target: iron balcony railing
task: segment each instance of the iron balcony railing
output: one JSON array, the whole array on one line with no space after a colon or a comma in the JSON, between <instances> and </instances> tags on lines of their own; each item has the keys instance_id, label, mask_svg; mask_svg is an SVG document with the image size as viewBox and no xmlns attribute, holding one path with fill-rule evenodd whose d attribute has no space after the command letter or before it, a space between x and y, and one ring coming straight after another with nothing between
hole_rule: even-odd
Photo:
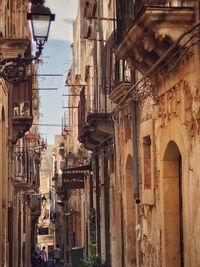
<instances>
[{"instance_id":1,"label":"iron balcony railing","mask_svg":"<svg viewBox=\"0 0 200 267\"><path fill-rule=\"evenodd\" d=\"M95 89L94 82L90 81L96 78L96 72L93 68L91 69L88 65L87 72L90 79L87 85L87 87L83 86L80 95L80 100L78 106L78 135L80 136L85 126L87 126L87 121L88 115L93 114L103 114L111 112L111 108L109 104L109 96L112 91L115 87L117 85L122 82L130 82L130 70L127 64L124 60L118 59L115 56L114 52L115 48L116 33L117 32L113 31L103 47L102 46L101 59L101 65L99 66L101 69L101 79L99 79L99 86ZM87 90L91 87L92 85L92 90Z\"/></svg>"},{"instance_id":2,"label":"iron balcony railing","mask_svg":"<svg viewBox=\"0 0 200 267\"><path fill-rule=\"evenodd\" d=\"M82 135L81 134L82 129L83 129L86 124L86 102L85 91L85 87L83 87L80 94L80 100L78 106L78 136Z\"/></svg>"},{"instance_id":3,"label":"iron balcony railing","mask_svg":"<svg viewBox=\"0 0 200 267\"><path fill-rule=\"evenodd\" d=\"M13 85L12 94L12 103L13 111L12 109L13 120L21 118L27 118L32 117L32 81L30 77L29 79Z\"/></svg>"},{"instance_id":4,"label":"iron balcony railing","mask_svg":"<svg viewBox=\"0 0 200 267\"><path fill-rule=\"evenodd\" d=\"M111 90L112 80L113 80L114 68L113 68L115 60L114 57L114 50L115 36L115 32L113 31L103 47L101 55L102 55L101 63L102 73L102 84L101 86L102 92L105 96L109 94ZM106 102L106 98L104 99L105 101L103 102ZM106 107L106 103L104 103L105 105Z\"/></svg>"},{"instance_id":5,"label":"iron balcony railing","mask_svg":"<svg viewBox=\"0 0 200 267\"><path fill-rule=\"evenodd\" d=\"M86 0L85 3L84 11L84 15L87 19L91 19L91 18L95 17L97 6L97 0Z\"/></svg>"},{"instance_id":6,"label":"iron balcony railing","mask_svg":"<svg viewBox=\"0 0 200 267\"><path fill-rule=\"evenodd\" d=\"M138 3L136 2L142 2L143 4L152 5L169 6L179 7L194 6L195 1L193 0L138 0L134 2Z\"/></svg>"},{"instance_id":7,"label":"iron balcony railing","mask_svg":"<svg viewBox=\"0 0 200 267\"><path fill-rule=\"evenodd\" d=\"M131 74L130 69L126 60L120 59L115 58L114 67L115 71L114 76L114 78L111 85L111 93L113 89L115 89L116 86L123 82L131 82Z\"/></svg>"},{"instance_id":8,"label":"iron balcony railing","mask_svg":"<svg viewBox=\"0 0 200 267\"><path fill-rule=\"evenodd\" d=\"M123 82L130 82L131 80L131 76L130 69L126 61L127 60L119 59L115 56L115 49L117 45L117 31L113 31L106 43L103 49L102 54L102 91L104 95L108 96L116 86ZM107 111L108 112L109 112L108 107L106 107Z\"/></svg>"},{"instance_id":9,"label":"iron balcony railing","mask_svg":"<svg viewBox=\"0 0 200 267\"><path fill-rule=\"evenodd\" d=\"M81 135L83 132L85 128L85 131L88 124L87 119L88 121L88 116L90 116L92 114L97 114L95 115L102 114L107 114L111 112L111 111L110 107L105 105L106 100L101 104L97 107L93 105L88 106L86 102L85 88L82 88L82 90L80 96L80 100L78 106L78 136L82 136ZM105 94L106 99L108 96L110 91Z\"/></svg>"},{"instance_id":10,"label":"iron balcony railing","mask_svg":"<svg viewBox=\"0 0 200 267\"><path fill-rule=\"evenodd\" d=\"M31 212L34 214L36 214L40 215L41 211L41 195L39 194L31 194L30 197L30 204Z\"/></svg>"},{"instance_id":11,"label":"iron balcony railing","mask_svg":"<svg viewBox=\"0 0 200 267\"><path fill-rule=\"evenodd\" d=\"M22 184L29 184L37 186L39 185L39 174L40 156L40 152L36 150L31 148L21 147L15 147L13 154L13 176L14 182Z\"/></svg>"},{"instance_id":12,"label":"iron balcony railing","mask_svg":"<svg viewBox=\"0 0 200 267\"><path fill-rule=\"evenodd\" d=\"M32 108L32 80L30 76L29 78L25 80L13 85L9 93L10 95L9 99L10 103L9 107L9 111L11 115L12 131L11 129L12 139L12 143L15 144L19 138L21 138L24 136L25 132L29 130L32 124L33 119Z\"/></svg>"}]
</instances>

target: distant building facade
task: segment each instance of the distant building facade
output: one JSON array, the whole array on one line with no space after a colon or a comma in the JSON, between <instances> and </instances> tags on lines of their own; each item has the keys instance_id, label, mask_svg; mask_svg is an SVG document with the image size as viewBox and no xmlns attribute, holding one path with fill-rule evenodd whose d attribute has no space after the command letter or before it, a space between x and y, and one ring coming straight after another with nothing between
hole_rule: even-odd
<instances>
[{"instance_id":1,"label":"distant building facade","mask_svg":"<svg viewBox=\"0 0 200 267\"><path fill-rule=\"evenodd\" d=\"M53 213L53 209L55 200L55 195L54 191L52 177L53 179L53 157L52 152L53 146L49 145L48 146L44 151L43 151L41 156L42 158L41 162L40 175L40 183L41 205L41 214L38 221L37 244L37 245L41 250L44 245L46 249L47 254L54 246L55 240L54 242L55 230Z\"/></svg>"}]
</instances>

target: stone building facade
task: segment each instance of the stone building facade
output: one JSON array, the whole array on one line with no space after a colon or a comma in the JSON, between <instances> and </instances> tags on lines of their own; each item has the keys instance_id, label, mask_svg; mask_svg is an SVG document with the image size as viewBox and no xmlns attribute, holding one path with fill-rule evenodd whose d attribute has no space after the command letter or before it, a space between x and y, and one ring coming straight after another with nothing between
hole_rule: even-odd
<instances>
[{"instance_id":1,"label":"stone building facade","mask_svg":"<svg viewBox=\"0 0 200 267\"><path fill-rule=\"evenodd\" d=\"M40 213L40 196L38 195L39 179L40 151L40 138L38 134L38 130L36 126L31 128L33 120L36 124L38 120L38 95L32 93L32 87L37 87L37 79L33 80L31 76L35 71L34 65L28 66L26 70L27 77L17 82L17 78L14 73L15 69L12 69L10 62L6 62L6 58L16 58L19 54L23 57L30 57L31 53L31 44L27 19L27 13L29 9L29 1L0 1L0 11L1 15L0 24L0 51L1 55L0 100L1 117L0 122L1 131L0 138L0 147L1 155L0 164L1 168L0 183L0 266L5 267L14 267L31 266L31 257L36 236L36 227L37 219ZM9 83L7 74L13 74L12 82ZM6 69L7 65L7 73L2 71Z\"/></svg>"},{"instance_id":2,"label":"stone building facade","mask_svg":"<svg viewBox=\"0 0 200 267\"><path fill-rule=\"evenodd\" d=\"M116 55L120 58L127 60L130 68L135 72L136 82L130 90L133 94L137 90L136 94L131 97L132 105L136 105L137 146L138 150L139 198L140 196L139 215L136 220L139 230L139 236L135 236L138 241L138 258L135 262L143 266L195 266L199 264L198 256L191 251L198 251L198 246L194 245L191 229L199 229L195 221L198 217L198 213L191 215L192 206L197 207L192 196L197 194L192 181L194 168L198 173L198 166L193 160L198 149L198 124L197 119L198 115L198 75L195 70L199 64L198 40L196 38L196 23L198 24L198 12L199 8L195 2L166 1L162 5L158 3L148 3L139 10L130 27L116 50ZM141 79L137 71L143 75Z\"/></svg>"},{"instance_id":3,"label":"stone building facade","mask_svg":"<svg viewBox=\"0 0 200 267\"><path fill-rule=\"evenodd\" d=\"M75 77L82 77L77 90L80 94L78 125L78 140L90 151L88 159L92 167L92 177L89 184L87 178L83 192L84 198L80 200L83 205L82 216L86 227L81 229L85 250L85 258L93 262L100 260L102 266L143 267L151 266L158 267L195 267L200 264L198 239L199 231L199 203L198 199L199 169L198 164L199 142L199 4L195 1L94 1L78 1L82 11L78 14L83 20L80 36L87 41L81 44L81 39L75 42L80 44L79 48L73 47L74 64L71 71ZM74 66L79 66L79 61L86 66L79 71ZM93 226L96 232L95 240L91 238ZM96 246L96 250L91 250L91 245ZM94 259L94 254L99 257ZM92 221L90 215L94 215Z\"/></svg>"}]
</instances>

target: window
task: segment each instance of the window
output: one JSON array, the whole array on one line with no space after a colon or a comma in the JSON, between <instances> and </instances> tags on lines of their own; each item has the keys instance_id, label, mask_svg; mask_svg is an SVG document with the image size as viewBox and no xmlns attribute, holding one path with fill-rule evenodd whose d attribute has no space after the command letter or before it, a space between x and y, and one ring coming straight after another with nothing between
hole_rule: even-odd
<instances>
[{"instance_id":1,"label":"window","mask_svg":"<svg viewBox=\"0 0 200 267\"><path fill-rule=\"evenodd\" d=\"M142 181L142 202L150 205L154 204L154 179L155 157L155 147L154 126L154 120L151 119L141 123L140 128L140 143L141 159Z\"/></svg>"},{"instance_id":2,"label":"window","mask_svg":"<svg viewBox=\"0 0 200 267\"><path fill-rule=\"evenodd\" d=\"M143 155L144 177L144 189L151 189L152 185L151 178L151 140L150 136L147 136L143 138Z\"/></svg>"}]
</instances>

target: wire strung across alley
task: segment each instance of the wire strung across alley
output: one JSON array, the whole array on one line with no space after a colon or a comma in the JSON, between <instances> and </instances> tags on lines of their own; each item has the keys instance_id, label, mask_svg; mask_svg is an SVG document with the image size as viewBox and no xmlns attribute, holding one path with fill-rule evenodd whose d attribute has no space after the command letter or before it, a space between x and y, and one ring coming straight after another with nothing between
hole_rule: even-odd
<instances>
[{"instance_id":1,"label":"wire strung across alley","mask_svg":"<svg viewBox=\"0 0 200 267\"><path fill-rule=\"evenodd\" d=\"M62 128L69 127L76 127L79 125L68 125L54 124L49 124L37 123L33 123L33 125L40 126L55 127L64 127Z\"/></svg>"}]
</instances>

